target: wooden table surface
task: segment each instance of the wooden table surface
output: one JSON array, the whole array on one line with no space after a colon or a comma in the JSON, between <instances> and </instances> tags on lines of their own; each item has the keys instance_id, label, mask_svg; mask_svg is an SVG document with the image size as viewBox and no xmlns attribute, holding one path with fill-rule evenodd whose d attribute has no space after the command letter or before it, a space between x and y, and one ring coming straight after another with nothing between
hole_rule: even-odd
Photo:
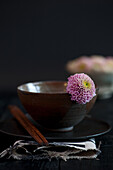
<instances>
[{"instance_id":1,"label":"wooden table surface","mask_svg":"<svg viewBox=\"0 0 113 170\"><path fill-rule=\"evenodd\" d=\"M39 169L50 169L58 170L56 169L63 170L74 170L72 169L81 170L89 170L87 169L94 170L112 170L113 168L113 130L110 131L110 132L102 136L96 138L97 144L100 140L101 142L101 153L98 157L98 159L88 160L69 160L65 162L66 161L60 160L55 160L55 159L51 161L46 160L42 161L22 161L2 159L0 161L0 170L6 170L4 169L13 170L17 169L16 170L20 169L23 170L27 170L34 169L32 170ZM97 100L92 110L91 109L92 116L101 120L103 120L107 122L112 126L113 126L113 98L109 98L111 99L99 100ZM21 105L17 96L15 95L8 95L2 94L0 97L0 122L7 118L8 118L7 112L6 109L8 104L15 104L21 107ZM12 141L11 140L7 135L3 134L0 133L0 151L10 146Z\"/></svg>"}]
</instances>

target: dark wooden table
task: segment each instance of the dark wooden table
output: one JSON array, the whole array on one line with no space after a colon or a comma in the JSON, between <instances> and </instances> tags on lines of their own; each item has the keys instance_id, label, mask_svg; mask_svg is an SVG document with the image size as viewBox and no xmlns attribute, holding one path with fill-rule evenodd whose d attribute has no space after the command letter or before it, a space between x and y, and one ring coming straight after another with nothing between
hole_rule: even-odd
<instances>
[{"instance_id":1,"label":"dark wooden table","mask_svg":"<svg viewBox=\"0 0 113 170\"><path fill-rule=\"evenodd\" d=\"M101 148L100 148L102 152L101 153L98 157L98 159L88 160L69 160L65 162L66 161L61 160L57 160L47 161L49 160L41 161L22 161L10 160L4 159L0 160L0 170L6 170L4 169L13 170L17 170L19 169L24 170L28 170L33 169L31 170L40 169L47 169L51 170L51 169L55 170L59 169L60 170L74 170L72 169L81 170L89 170L87 169L94 170L112 170L113 168L113 130L110 131L110 132L103 136L97 137L96 140L97 142L101 141ZM91 112L93 117L103 120L107 122L112 126L113 126L113 98L110 99L100 100L95 101L97 102L96 103ZM9 95L1 94L0 97L0 121L8 117L6 110L8 104L15 104L19 106L20 107L22 107L17 96L15 95ZM0 151L1 151L6 148L10 145L12 141L7 135L3 134L0 133Z\"/></svg>"}]
</instances>

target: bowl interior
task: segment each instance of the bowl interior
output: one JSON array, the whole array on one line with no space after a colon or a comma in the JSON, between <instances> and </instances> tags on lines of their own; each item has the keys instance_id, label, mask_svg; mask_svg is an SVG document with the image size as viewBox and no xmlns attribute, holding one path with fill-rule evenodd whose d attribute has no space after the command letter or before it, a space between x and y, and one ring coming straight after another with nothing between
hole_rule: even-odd
<instances>
[{"instance_id":1,"label":"bowl interior","mask_svg":"<svg viewBox=\"0 0 113 170\"><path fill-rule=\"evenodd\" d=\"M22 85L18 87L19 90L28 92L37 93L66 93L66 90L67 82L63 81L47 81L43 82L39 82L27 83Z\"/></svg>"}]
</instances>

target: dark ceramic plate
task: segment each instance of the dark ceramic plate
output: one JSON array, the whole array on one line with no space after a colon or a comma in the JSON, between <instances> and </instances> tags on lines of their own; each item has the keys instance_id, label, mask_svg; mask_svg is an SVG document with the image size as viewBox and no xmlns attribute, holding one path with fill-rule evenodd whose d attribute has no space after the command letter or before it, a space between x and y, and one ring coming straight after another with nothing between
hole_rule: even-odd
<instances>
[{"instance_id":1,"label":"dark ceramic plate","mask_svg":"<svg viewBox=\"0 0 113 170\"><path fill-rule=\"evenodd\" d=\"M69 132L50 132L45 130L40 127L32 120L31 120L43 134L49 141L69 141L84 140L95 137L102 135L110 131L111 128L110 125L105 122L98 120L94 120L96 119L86 117L81 123L74 127L74 130ZM19 139L32 139L32 138L14 118L9 119L1 123L0 124L0 132L6 134L10 136L15 137ZM30 120L31 118L27 115Z\"/></svg>"}]
</instances>

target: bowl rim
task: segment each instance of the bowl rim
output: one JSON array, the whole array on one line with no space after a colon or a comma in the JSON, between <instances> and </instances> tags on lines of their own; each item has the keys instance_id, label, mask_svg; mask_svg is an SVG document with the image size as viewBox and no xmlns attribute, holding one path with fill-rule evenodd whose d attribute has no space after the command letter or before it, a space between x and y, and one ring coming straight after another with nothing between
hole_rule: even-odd
<instances>
[{"instance_id":1,"label":"bowl rim","mask_svg":"<svg viewBox=\"0 0 113 170\"><path fill-rule=\"evenodd\" d=\"M20 89L20 86L21 88L24 84L25 85L32 83L35 84L39 83L37 84L42 83L46 83L44 82L49 83L53 82L56 83L66 83L66 86L68 81L63 80L65 81L61 80L48 80L50 81L46 80L48 81L39 81L29 82L22 84L18 86L17 87L17 92L19 92L19 91L23 93L29 94L33 94L37 95L35 94L42 95L62 95L60 94L65 95L67 94L68 95L70 94L65 91L59 92L51 92L53 93L45 92L33 92L25 90ZM97 85L95 83L96 95L97 97L98 93L99 89Z\"/></svg>"},{"instance_id":2,"label":"bowl rim","mask_svg":"<svg viewBox=\"0 0 113 170\"><path fill-rule=\"evenodd\" d=\"M53 83L51 82L56 83L64 83L65 84L66 83L67 85L67 81L63 80L65 81L61 80L49 80L45 81L39 81L29 82L22 84L18 86L17 87L17 91L24 92L22 93L36 94L44 94L48 95L46 94L53 95L65 94L69 94L65 91L59 92L51 92L53 93L45 92L35 92L19 89L24 85L26 85L31 83L32 84L36 84L49 83Z\"/></svg>"}]
</instances>

